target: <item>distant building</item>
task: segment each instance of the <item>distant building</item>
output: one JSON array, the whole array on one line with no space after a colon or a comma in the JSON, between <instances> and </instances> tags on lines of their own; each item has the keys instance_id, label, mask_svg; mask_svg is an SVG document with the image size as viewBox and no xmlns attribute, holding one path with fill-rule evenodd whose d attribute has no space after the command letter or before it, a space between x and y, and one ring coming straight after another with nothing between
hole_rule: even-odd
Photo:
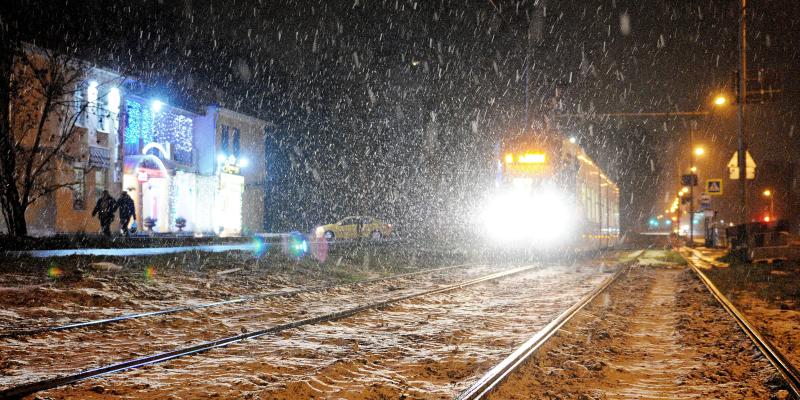
<instances>
[{"instance_id":1,"label":"distant building","mask_svg":"<svg viewBox=\"0 0 800 400\"><path fill-rule=\"evenodd\" d=\"M37 200L27 211L26 217L31 235L77 232L95 233L100 230L99 221L90 214L102 190L108 190L116 199L124 189L134 199L139 229L143 231L150 229L155 233L183 232L230 236L263 231L266 170L264 133L265 121L213 105L202 114L172 106L159 99L151 98L126 90L134 81L122 79L120 75L98 68L91 68L86 78L74 92L74 107L85 109L75 126L80 131L72 145L77 158L69 162L59 161L58 180L75 183ZM119 228L116 220L111 229Z\"/></svg>"}]
</instances>

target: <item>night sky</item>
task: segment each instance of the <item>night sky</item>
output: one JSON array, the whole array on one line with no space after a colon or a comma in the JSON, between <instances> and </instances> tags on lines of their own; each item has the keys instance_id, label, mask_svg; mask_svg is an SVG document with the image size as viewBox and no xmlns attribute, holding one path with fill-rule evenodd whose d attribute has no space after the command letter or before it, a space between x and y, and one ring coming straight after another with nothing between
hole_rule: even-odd
<instances>
[{"instance_id":1,"label":"night sky","mask_svg":"<svg viewBox=\"0 0 800 400\"><path fill-rule=\"evenodd\" d=\"M682 118L568 118L577 113L655 112L708 110L713 93L731 92L736 67L737 1L706 0L642 1L625 0L451 1L132 1L119 4L102 1L9 1L0 6L3 28L43 47L72 47L84 58L143 80L170 103L195 110L213 102L270 121L268 212L272 230L302 229L349 214L377 214L419 231L458 219L489 185L496 142L525 128L525 65L529 66L529 120L533 127L575 136L622 187L623 227L635 226L664 208L665 195L676 188L676 162L687 143L689 120ZM800 2L789 0L751 0L749 69L765 68L778 76L784 92L768 104L753 106L749 123L756 160L792 161L800 145L796 135L800 34ZM735 149L735 113L723 110L697 120L698 140L719 151L709 151L708 170L721 168Z\"/></svg>"}]
</instances>

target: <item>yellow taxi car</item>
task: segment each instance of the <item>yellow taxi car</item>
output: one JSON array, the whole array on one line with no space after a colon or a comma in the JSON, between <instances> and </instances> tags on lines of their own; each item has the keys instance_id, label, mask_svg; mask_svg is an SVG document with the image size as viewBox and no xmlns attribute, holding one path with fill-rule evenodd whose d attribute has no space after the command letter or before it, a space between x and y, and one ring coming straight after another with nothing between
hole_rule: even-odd
<instances>
[{"instance_id":1,"label":"yellow taxi car","mask_svg":"<svg viewBox=\"0 0 800 400\"><path fill-rule=\"evenodd\" d=\"M340 239L349 240L363 238L368 238L372 240L378 240L382 238L387 238L391 236L393 229L392 225L373 217L359 216L350 216L332 224L323 225L316 228L315 232L316 238L324 238L328 240Z\"/></svg>"}]
</instances>

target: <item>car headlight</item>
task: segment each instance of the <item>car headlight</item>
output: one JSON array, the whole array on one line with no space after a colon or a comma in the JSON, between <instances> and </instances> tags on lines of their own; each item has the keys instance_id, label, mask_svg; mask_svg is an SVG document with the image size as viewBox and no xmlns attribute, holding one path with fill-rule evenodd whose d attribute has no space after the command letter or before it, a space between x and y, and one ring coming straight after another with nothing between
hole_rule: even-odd
<instances>
[{"instance_id":1,"label":"car headlight","mask_svg":"<svg viewBox=\"0 0 800 400\"><path fill-rule=\"evenodd\" d=\"M324 228L321 226L316 228L315 233L317 237L322 237L324 234Z\"/></svg>"}]
</instances>

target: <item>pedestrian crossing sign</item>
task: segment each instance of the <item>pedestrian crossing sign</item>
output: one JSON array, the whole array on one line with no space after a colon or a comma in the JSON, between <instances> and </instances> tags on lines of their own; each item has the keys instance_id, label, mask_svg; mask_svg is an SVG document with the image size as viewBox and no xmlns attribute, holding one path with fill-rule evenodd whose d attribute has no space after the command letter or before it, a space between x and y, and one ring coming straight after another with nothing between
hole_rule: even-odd
<instances>
[{"instance_id":1,"label":"pedestrian crossing sign","mask_svg":"<svg viewBox=\"0 0 800 400\"><path fill-rule=\"evenodd\" d=\"M723 184L722 179L710 179L706 181L706 192L710 195L723 195Z\"/></svg>"}]
</instances>

